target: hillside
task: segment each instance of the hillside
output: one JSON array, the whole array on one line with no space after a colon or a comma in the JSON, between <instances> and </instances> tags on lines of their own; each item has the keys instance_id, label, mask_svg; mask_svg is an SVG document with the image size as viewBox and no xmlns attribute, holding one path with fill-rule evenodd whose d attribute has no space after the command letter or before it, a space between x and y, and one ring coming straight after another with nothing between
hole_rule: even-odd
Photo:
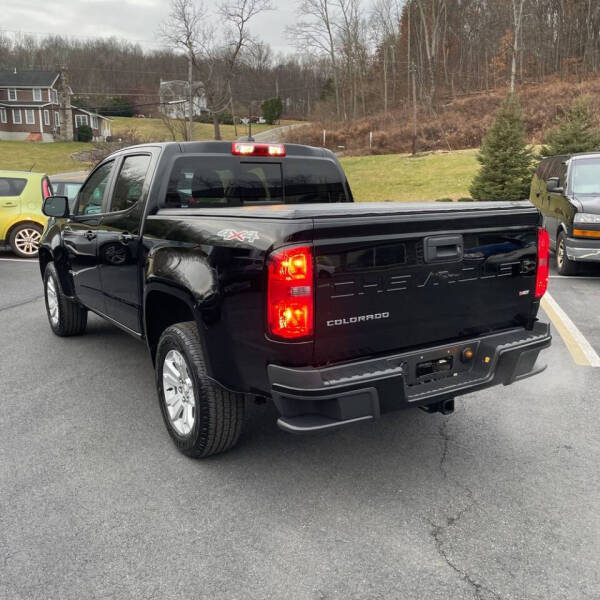
<instances>
[{"instance_id":1,"label":"hillside","mask_svg":"<svg viewBox=\"0 0 600 600\"><path fill-rule=\"evenodd\" d=\"M286 141L322 146L324 128L326 129L326 146L335 151L343 150L345 154L377 154L406 153L411 151L412 137L412 112L407 105L403 110L396 111L388 116L380 115L352 122L323 122L290 131ZM417 151L445 150L449 151L479 147L484 136L492 122L496 111L508 92L507 88L487 93L481 93L446 101L432 113L420 109L417 145ZM518 93L523 108L528 139L533 144L540 144L547 128L551 126L558 112L567 106L576 97L582 95L588 96L595 114L600 117L600 77L583 83L574 83L556 80L548 81L542 85L529 85L519 88ZM373 147L369 149L369 134L373 131Z\"/></svg>"}]
</instances>

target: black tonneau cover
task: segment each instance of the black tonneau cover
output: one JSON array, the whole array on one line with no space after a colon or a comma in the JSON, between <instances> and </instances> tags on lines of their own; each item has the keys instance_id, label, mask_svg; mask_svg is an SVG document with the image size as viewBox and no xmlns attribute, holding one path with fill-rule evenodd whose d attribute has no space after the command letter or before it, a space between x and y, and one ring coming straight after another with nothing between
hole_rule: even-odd
<instances>
[{"instance_id":1,"label":"black tonneau cover","mask_svg":"<svg viewBox=\"0 0 600 600\"><path fill-rule=\"evenodd\" d=\"M217 216L227 218L318 219L351 217L349 218L439 213L444 214L452 214L496 212L502 213L507 211L537 214L539 210L528 201L504 202L438 203L434 202L419 203L386 202L302 204L258 205L248 205L237 207L160 209L157 214L163 217L196 217Z\"/></svg>"}]
</instances>

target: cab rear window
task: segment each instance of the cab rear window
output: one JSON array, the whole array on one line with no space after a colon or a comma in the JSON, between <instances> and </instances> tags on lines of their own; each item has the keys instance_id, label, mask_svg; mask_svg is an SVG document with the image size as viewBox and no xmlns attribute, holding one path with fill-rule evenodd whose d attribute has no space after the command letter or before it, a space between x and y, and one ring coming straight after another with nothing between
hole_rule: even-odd
<instances>
[{"instance_id":1,"label":"cab rear window","mask_svg":"<svg viewBox=\"0 0 600 600\"><path fill-rule=\"evenodd\" d=\"M281 162L271 161L261 161L224 156L189 156L176 159L170 175L164 206L171 208L207 207L319 202L342 202L347 200L341 174L332 162L320 160L287 159Z\"/></svg>"},{"instance_id":2,"label":"cab rear window","mask_svg":"<svg viewBox=\"0 0 600 600\"><path fill-rule=\"evenodd\" d=\"M24 189L27 183L27 180L22 178L16 178L0 177L0 197L5 197L20 196Z\"/></svg>"}]
</instances>

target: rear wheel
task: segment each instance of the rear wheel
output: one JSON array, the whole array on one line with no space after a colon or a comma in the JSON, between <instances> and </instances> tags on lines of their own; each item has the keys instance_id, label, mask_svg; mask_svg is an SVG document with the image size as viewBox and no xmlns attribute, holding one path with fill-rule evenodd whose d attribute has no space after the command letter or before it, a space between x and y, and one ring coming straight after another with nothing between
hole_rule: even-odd
<instances>
[{"instance_id":1,"label":"rear wheel","mask_svg":"<svg viewBox=\"0 0 600 600\"><path fill-rule=\"evenodd\" d=\"M39 244L43 230L40 225L32 223L23 223L13 228L9 238L9 243L14 254L22 258L35 258L38 254Z\"/></svg>"},{"instance_id":2,"label":"rear wheel","mask_svg":"<svg viewBox=\"0 0 600 600\"><path fill-rule=\"evenodd\" d=\"M81 304L66 297L62 290L57 272L53 263L49 263L46 268L44 276L44 288L47 314L50 325L54 333L59 336L64 337L82 334L85 331L87 323L87 310Z\"/></svg>"},{"instance_id":3,"label":"rear wheel","mask_svg":"<svg viewBox=\"0 0 600 600\"><path fill-rule=\"evenodd\" d=\"M563 276L575 275L578 270L578 264L568 258L566 250L566 236L564 232L561 232L558 237L556 248L556 262L558 273Z\"/></svg>"},{"instance_id":4,"label":"rear wheel","mask_svg":"<svg viewBox=\"0 0 600 600\"><path fill-rule=\"evenodd\" d=\"M162 415L170 435L178 449L183 453L194 458L206 457L227 451L236 444L241 433L244 416L244 399L243 395L230 392L219 387L208 378L196 324L192 322L184 322L169 327L162 334L158 344L156 360L156 377L158 394Z\"/></svg>"}]
</instances>

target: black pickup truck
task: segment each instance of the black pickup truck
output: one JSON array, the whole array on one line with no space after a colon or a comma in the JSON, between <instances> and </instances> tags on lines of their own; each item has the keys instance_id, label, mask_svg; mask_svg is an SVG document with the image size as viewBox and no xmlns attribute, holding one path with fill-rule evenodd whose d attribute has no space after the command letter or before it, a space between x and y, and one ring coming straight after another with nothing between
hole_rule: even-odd
<instances>
[{"instance_id":1,"label":"black pickup truck","mask_svg":"<svg viewBox=\"0 0 600 600\"><path fill-rule=\"evenodd\" d=\"M246 399L272 399L280 414L278 426L295 433L322 431L377 418L384 412L411 407L449 414L456 396L497 384L506 385L542 371L537 354L551 343L548 325L536 320L540 299L547 287L549 241L537 209L528 203L418 204L392 203L354 203L346 178L335 156L327 150L296 145L209 142L142 145L121 150L100 163L83 184L71 213L66 197L47 198L43 210L50 220L41 240L39 259L50 326L60 337L84 333L90 310L146 342L155 366L159 403L168 430L178 448L189 456L203 457L230 449L240 437Z\"/></svg>"}]
</instances>

